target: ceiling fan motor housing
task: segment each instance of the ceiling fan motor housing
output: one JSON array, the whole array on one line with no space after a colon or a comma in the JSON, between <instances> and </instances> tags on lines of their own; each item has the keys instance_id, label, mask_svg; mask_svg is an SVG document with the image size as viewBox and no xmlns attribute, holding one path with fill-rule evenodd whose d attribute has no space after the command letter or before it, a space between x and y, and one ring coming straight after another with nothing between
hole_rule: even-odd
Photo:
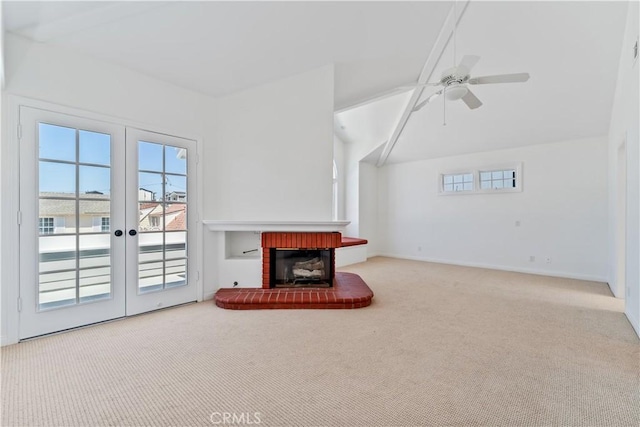
<instances>
[{"instance_id":1,"label":"ceiling fan motor housing","mask_svg":"<svg viewBox=\"0 0 640 427\"><path fill-rule=\"evenodd\" d=\"M446 87L448 86L457 85L467 82L470 78L468 70L463 67L453 67L444 71L440 80L440 84Z\"/></svg>"}]
</instances>

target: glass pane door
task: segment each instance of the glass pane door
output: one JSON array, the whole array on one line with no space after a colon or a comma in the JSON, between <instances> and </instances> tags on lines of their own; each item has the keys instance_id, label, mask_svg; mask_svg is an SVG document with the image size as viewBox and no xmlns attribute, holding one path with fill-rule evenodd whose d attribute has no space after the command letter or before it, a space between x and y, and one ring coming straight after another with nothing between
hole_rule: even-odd
<instances>
[{"instance_id":1,"label":"glass pane door","mask_svg":"<svg viewBox=\"0 0 640 427\"><path fill-rule=\"evenodd\" d=\"M139 236L138 254L139 272L138 291L142 293L162 290L173 287L186 285L187 263L187 149L164 144L144 141L138 141L138 205L140 216L138 228Z\"/></svg>"},{"instance_id":2,"label":"glass pane door","mask_svg":"<svg viewBox=\"0 0 640 427\"><path fill-rule=\"evenodd\" d=\"M195 145L194 141L138 130L127 130L129 176L128 180L137 182L134 192L132 186L127 200L137 207L136 215L129 217L128 222L131 226L128 239L128 248L134 247L130 252L136 254L135 269L130 267L128 286L127 315L196 300L195 285L190 282L188 258L194 255L189 245L190 225L193 221L189 213L190 194L193 186L192 178L195 173Z\"/></svg>"},{"instance_id":3,"label":"glass pane door","mask_svg":"<svg viewBox=\"0 0 640 427\"><path fill-rule=\"evenodd\" d=\"M110 221L111 211L111 135L103 133L65 127L41 122L38 126L39 150L39 210L38 214L39 250L39 281L38 304L39 310L83 303L111 297L112 284L111 279Z\"/></svg>"},{"instance_id":4,"label":"glass pane door","mask_svg":"<svg viewBox=\"0 0 640 427\"><path fill-rule=\"evenodd\" d=\"M124 167L124 127L23 107L20 111L20 119L24 134L21 141L21 208L23 219L21 230L21 296L23 300L23 311L21 315L21 338L32 336L105 320L124 315L124 274L115 270L124 262L124 239L116 239L112 233L111 224L124 225L124 181L122 172Z\"/></svg>"}]
</instances>

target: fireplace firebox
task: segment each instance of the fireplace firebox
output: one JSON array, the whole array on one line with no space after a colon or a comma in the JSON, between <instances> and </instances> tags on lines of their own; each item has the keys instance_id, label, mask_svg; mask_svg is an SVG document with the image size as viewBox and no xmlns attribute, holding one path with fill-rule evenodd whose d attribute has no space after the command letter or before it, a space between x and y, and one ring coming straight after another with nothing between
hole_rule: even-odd
<instances>
[{"instance_id":1,"label":"fireplace firebox","mask_svg":"<svg viewBox=\"0 0 640 427\"><path fill-rule=\"evenodd\" d=\"M335 273L335 248L340 247L341 241L341 235L337 232L290 233L282 232L267 232L262 234L263 280L263 288L333 287Z\"/></svg>"},{"instance_id":2,"label":"fireplace firebox","mask_svg":"<svg viewBox=\"0 0 640 427\"><path fill-rule=\"evenodd\" d=\"M270 255L271 264L270 287L331 287L333 283L333 268L332 257L334 249L284 249L270 248L271 256Z\"/></svg>"}]
</instances>

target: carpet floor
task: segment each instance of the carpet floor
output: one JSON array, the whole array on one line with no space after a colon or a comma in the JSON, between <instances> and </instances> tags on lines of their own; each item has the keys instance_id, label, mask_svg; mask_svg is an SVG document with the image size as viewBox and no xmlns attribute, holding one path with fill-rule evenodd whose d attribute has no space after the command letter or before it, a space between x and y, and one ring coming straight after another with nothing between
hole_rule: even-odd
<instances>
[{"instance_id":1,"label":"carpet floor","mask_svg":"<svg viewBox=\"0 0 640 427\"><path fill-rule=\"evenodd\" d=\"M375 258L340 270L358 273L376 294L370 307L351 310L268 310L240 311L219 309L211 301L168 309L26 342L2 348L1 426L205 426L210 425L334 426L640 426L640 342L623 314L623 301L613 298L606 284L404 260Z\"/></svg>"}]
</instances>

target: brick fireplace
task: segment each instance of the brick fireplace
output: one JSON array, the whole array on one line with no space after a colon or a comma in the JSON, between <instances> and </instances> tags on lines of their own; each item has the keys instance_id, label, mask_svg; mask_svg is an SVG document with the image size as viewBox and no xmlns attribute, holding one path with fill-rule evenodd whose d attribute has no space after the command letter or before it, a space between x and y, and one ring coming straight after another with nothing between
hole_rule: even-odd
<instances>
[{"instance_id":1,"label":"brick fireplace","mask_svg":"<svg viewBox=\"0 0 640 427\"><path fill-rule=\"evenodd\" d=\"M341 234L337 232L262 232L262 288L289 287L332 287L335 276L335 248L341 247Z\"/></svg>"}]
</instances>

